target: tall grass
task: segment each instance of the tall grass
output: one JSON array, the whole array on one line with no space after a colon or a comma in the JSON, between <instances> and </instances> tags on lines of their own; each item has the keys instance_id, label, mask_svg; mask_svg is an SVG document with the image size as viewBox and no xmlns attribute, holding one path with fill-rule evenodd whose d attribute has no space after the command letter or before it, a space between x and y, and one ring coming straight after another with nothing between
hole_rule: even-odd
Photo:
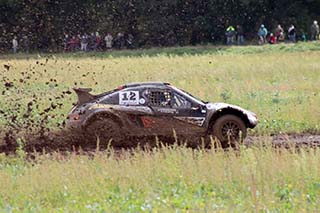
<instances>
[{"instance_id":1,"label":"tall grass","mask_svg":"<svg viewBox=\"0 0 320 213\"><path fill-rule=\"evenodd\" d=\"M69 212L79 211L84 212L143 212L162 212L182 210L192 212L206 211L235 212L315 212L320 210L320 155L318 149L303 149L298 151L293 148L289 149L275 149L268 145L248 148L243 147L238 151L225 152L221 150L193 150L179 146L156 148L148 151L136 150L118 153L111 150L104 152L98 152L91 156L74 154L62 155L58 153L51 155L37 155L33 161L26 161L2 156L0 162L0 211L50 212L48 211Z\"/></svg>"}]
</instances>

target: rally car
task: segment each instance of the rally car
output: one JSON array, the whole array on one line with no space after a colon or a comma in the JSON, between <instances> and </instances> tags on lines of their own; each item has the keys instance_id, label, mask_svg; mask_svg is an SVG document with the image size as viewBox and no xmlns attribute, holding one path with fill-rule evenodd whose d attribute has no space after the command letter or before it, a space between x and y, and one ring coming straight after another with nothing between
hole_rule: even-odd
<instances>
[{"instance_id":1,"label":"rally car","mask_svg":"<svg viewBox=\"0 0 320 213\"><path fill-rule=\"evenodd\" d=\"M199 100L187 92L177 88L168 83L156 82L146 82L144 83L133 83L120 86L116 89L97 95L91 95L91 88L73 88L78 97L78 101L69 114L66 122L68 127L73 129L77 129L86 134L90 135L94 135L107 140L117 140L132 136L166 136L175 134L179 136L192 136L207 137L212 136L218 139L224 145L246 138L247 128L253 128L257 125L258 121L256 114L240 107L224 103L210 103Z\"/></svg>"}]
</instances>

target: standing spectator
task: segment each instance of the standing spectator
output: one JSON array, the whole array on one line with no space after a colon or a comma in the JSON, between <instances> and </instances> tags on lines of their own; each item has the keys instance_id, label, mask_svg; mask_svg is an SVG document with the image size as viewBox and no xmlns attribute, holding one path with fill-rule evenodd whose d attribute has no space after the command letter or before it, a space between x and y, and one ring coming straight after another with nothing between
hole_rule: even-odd
<instances>
[{"instance_id":1,"label":"standing spectator","mask_svg":"<svg viewBox=\"0 0 320 213\"><path fill-rule=\"evenodd\" d=\"M227 44L227 45L231 45L234 44L236 32L235 33L235 29L234 27L230 25L226 30Z\"/></svg>"},{"instance_id":2,"label":"standing spectator","mask_svg":"<svg viewBox=\"0 0 320 213\"><path fill-rule=\"evenodd\" d=\"M237 24L236 30L237 30L236 34L237 32L237 44L239 45L243 45L244 43L244 32L242 26L238 25Z\"/></svg>"},{"instance_id":3,"label":"standing spectator","mask_svg":"<svg viewBox=\"0 0 320 213\"><path fill-rule=\"evenodd\" d=\"M111 34L109 33L108 32L104 39L106 44L106 48L107 50L111 50L112 48L113 43L111 42L113 42L113 38Z\"/></svg>"},{"instance_id":4,"label":"standing spectator","mask_svg":"<svg viewBox=\"0 0 320 213\"><path fill-rule=\"evenodd\" d=\"M122 33L118 33L115 38L114 41L115 47L116 49L120 49L120 34Z\"/></svg>"},{"instance_id":5,"label":"standing spectator","mask_svg":"<svg viewBox=\"0 0 320 213\"><path fill-rule=\"evenodd\" d=\"M86 33L83 35L82 34L81 41L81 50L86 52L87 50L88 41L88 37Z\"/></svg>"},{"instance_id":6,"label":"standing spectator","mask_svg":"<svg viewBox=\"0 0 320 213\"><path fill-rule=\"evenodd\" d=\"M15 35L12 41L12 45L13 53L17 53L18 45L17 35L16 37Z\"/></svg>"},{"instance_id":7,"label":"standing spectator","mask_svg":"<svg viewBox=\"0 0 320 213\"><path fill-rule=\"evenodd\" d=\"M307 37L304 31L302 31L301 35L301 39L304 43L305 42L307 41Z\"/></svg>"},{"instance_id":8,"label":"standing spectator","mask_svg":"<svg viewBox=\"0 0 320 213\"><path fill-rule=\"evenodd\" d=\"M258 29L259 44L260 45L261 45L265 44L267 40L266 39L268 32L268 31L264 25L262 24L259 30Z\"/></svg>"},{"instance_id":9,"label":"standing spectator","mask_svg":"<svg viewBox=\"0 0 320 213\"><path fill-rule=\"evenodd\" d=\"M285 37L284 35L284 31L281 25L279 24L276 29L275 32L275 34L277 41L284 41Z\"/></svg>"},{"instance_id":10,"label":"standing spectator","mask_svg":"<svg viewBox=\"0 0 320 213\"><path fill-rule=\"evenodd\" d=\"M318 22L315 20L312 25L311 28L311 39L312 41L317 40L318 40L319 36L319 31L320 33Z\"/></svg>"},{"instance_id":11,"label":"standing spectator","mask_svg":"<svg viewBox=\"0 0 320 213\"><path fill-rule=\"evenodd\" d=\"M100 32L96 32L95 37L95 42L94 49L95 51L100 49L101 43L101 37L99 33Z\"/></svg>"},{"instance_id":12,"label":"standing spectator","mask_svg":"<svg viewBox=\"0 0 320 213\"><path fill-rule=\"evenodd\" d=\"M29 46L30 44L29 39L27 35L24 35L22 40L23 50L27 53L29 53Z\"/></svg>"},{"instance_id":13,"label":"standing spectator","mask_svg":"<svg viewBox=\"0 0 320 213\"><path fill-rule=\"evenodd\" d=\"M177 44L177 38L176 33L172 30L171 30L166 34L165 39L166 40L165 45L169 46L173 46Z\"/></svg>"},{"instance_id":14,"label":"standing spectator","mask_svg":"<svg viewBox=\"0 0 320 213\"><path fill-rule=\"evenodd\" d=\"M69 45L70 39L68 34L66 33L65 32L63 41L64 49L65 52L69 50Z\"/></svg>"},{"instance_id":15,"label":"standing spectator","mask_svg":"<svg viewBox=\"0 0 320 213\"><path fill-rule=\"evenodd\" d=\"M96 41L96 37L94 33L91 33L88 39L89 50L94 50L95 49Z\"/></svg>"},{"instance_id":16,"label":"standing spectator","mask_svg":"<svg viewBox=\"0 0 320 213\"><path fill-rule=\"evenodd\" d=\"M69 49L71 52L75 51L76 45L76 36L72 36L72 37L69 42L68 45L69 43Z\"/></svg>"},{"instance_id":17,"label":"standing spectator","mask_svg":"<svg viewBox=\"0 0 320 213\"><path fill-rule=\"evenodd\" d=\"M296 31L294 25L291 25L288 30L288 35L289 41L294 43L295 41L296 43Z\"/></svg>"},{"instance_id":18,"label":"standing spectator","mask_svg":"<svg viewBox=\"0 0 320 213\"><path fill-rule=\"evenodd\" d=\"M118 49L122 49L124 45L125 42L123 33L119 32L117 35L116 39L115 40L115 44Z\"/></svg>"},{"instance_id":19,"label":"standing spectator","mask_svg":"<svg viewBox=\"0 0 320 213\"><path fill-rule=\"evenodd\" d=\"M132 34L130 32L127 36L126 43L127 41L127 47L128 49L132 49L133 47L133 42L134 38Z\"/></svg>"},{"instance_id":20,"label":"standing spectator","mask_svg":"<svg viewBox=\"0 0 320 213\"><path fill-rule=\"evenodd\" d=\"M271 32L269 39L269 43L272 44L276 44L277 40L277 37L272 33Z\"/></svg>"},{"instance_id":21,"label":"standing spectator","mask_svg":"<svg viewBox=\"0 0 320 213\"><path fill-rule=\"evenodd\" d=\"M80 43L81 39L81 35L79 34L78 34L75 39L75 49L76 51L80 50L80 46L81 44Z\"/></svg>"},{"instance_id":22,"label":"standing spectator","mask_svg":"<svg viewBox=\"0 0 320 213\"><path fill-rule=\"evenodd\" d=\"M120 47L121 49L125 47L125 43L126 41L125 40L124 33L119 33L121 34L120 37Z\"/></svg>"}]
</instances>

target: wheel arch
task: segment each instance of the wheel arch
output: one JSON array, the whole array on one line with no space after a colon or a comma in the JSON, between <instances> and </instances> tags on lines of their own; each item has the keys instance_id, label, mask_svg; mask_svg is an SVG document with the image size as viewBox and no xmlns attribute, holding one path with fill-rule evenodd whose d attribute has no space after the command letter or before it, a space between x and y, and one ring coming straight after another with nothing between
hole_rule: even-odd
<instances>
[{"instance_id":1,"label":"wheel arch","mask_svg":"<svg viewBox=\"0 0 320 213\"><path fill-rule=\"evenodd\" d=\"M211 116L209 124L209 129L212 128L212 127L217 120L218 119L223 116L226 115L234 115L240 118L244 123L247 128L251 128L252 126L249 120L247 115L243 112L240 110L229 107L228 107L217 110L215 113L214 112Z\"/></svg>"},{"instance_id":2,"label":"wheel arch","mask_svg":"<svg viewBox=\"0 0 320 213\"><path fill-rule=\"evenodd\" d=\"M115 122L121 127L123 127L123 124L120 118L116 115L109 111L100 111L98 112L92 113L91 115L87 117L85 121L83 127L84 125L84 129L85 128L90 125L93 121L99 118L111 119Z\"/></svg>"}]
</instances>

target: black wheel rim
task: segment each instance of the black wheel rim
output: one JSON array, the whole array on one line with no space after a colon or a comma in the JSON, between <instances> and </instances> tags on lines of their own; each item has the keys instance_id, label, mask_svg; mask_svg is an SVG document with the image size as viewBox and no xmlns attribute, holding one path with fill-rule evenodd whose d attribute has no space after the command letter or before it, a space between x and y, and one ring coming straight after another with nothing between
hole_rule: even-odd
<instances>
[{"instance_id":1,"label":"black wheel rim","mask_svg":"<svg viewBox=\"0 0 320 213\"><path fill-rule=\"evenodd\" d=\"M222 126L222 127L221 131L222 135L225 139L232 140L238 139L241 131L239 124L234 121L226 121Z\"/></svg>"}]
</instances>

